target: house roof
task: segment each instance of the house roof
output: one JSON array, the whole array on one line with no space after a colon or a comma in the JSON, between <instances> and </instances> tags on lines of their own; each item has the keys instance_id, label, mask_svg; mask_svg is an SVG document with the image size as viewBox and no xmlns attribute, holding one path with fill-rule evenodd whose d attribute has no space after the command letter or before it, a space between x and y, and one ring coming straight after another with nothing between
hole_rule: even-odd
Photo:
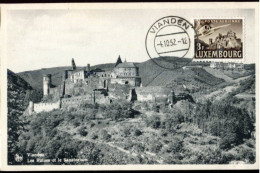
<instances>
[{"instance_id":1,"label":"house roof","mask_svg":"<svg viewBox=\"0 0 260 173\"><path fill-rule=\"evenodd\" d=\"M119 64L115 67L120 68L136 68L135 64L132 62L124 62Z\"/></svg>"}]
</instances>

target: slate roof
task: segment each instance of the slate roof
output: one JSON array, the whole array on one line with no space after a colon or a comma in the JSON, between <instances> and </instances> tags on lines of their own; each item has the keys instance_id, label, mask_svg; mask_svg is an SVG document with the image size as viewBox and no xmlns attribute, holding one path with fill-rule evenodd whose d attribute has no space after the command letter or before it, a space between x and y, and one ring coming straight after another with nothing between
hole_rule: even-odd
<instances>
[{"instance_id":1,"label":"slate roof","mask_svg":"<svg viewBox=\"0 0 260 173\"><path fill-rule=\"evenodd\" d=\"M119 64L115 67L120 68L136 68L135 64L132 62L124 62Z\"/></svg>"}]
</instances>

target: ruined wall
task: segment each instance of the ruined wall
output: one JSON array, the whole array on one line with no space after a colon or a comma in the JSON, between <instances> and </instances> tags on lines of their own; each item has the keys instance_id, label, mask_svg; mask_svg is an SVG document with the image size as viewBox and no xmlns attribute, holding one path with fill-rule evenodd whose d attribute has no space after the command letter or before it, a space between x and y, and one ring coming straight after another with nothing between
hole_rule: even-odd
<instances>
[{"instance_id":1,"label":"ruined wall","mask_svg":"<svg viewBox=\"0 0 260 173\"><path fill-rule=\"evenodd\" d=\"M141 82L141 79L140 78L132 77L120 77L118 78L112 78L111 80L111 84L118 84L123 85L127 84L131 86L140 86Z\"/></svg>"},{"instance_id":2,"label":"ruined wall","mask_svg":"<svg viewBox=\"0 0 260 173\"><path fill-rule=\"evenodd\" d=\"M61 101L61 108L72 107L78 107L81 103L85 102L83 103L93 103L93 95L91 94L89 95L80 96L69 98L62 98Z\"/></svg>"},{"instance_id":3,"label":"ruined wall","mask_svg":"<svg viewBox=\"0 0 260 173\"><path fill-rule=\"evenodd\" d=\"M110 104L111 103L113 99L108 96L104 96L104 95L100 93L96 93L95 96L95 102L99 104Z\"/></svg>"},{"instance_id":4,"label":"ruined wall","mask_svg":"<svg viewBox=\"0 0 260 173\"><path fill-rule=\"evenodd\" d=\"M136 87L135 90L137 97L137 101L141 101L142 102L146 101L159 102L168 102L171 98L171 89L164 87L156 86L153 86L149 87Z\"/></svg>"},{"instance_id":5,"label":"ruined wall","mask_svg":"<svg viewBox=\"0 0 260 173\"><path fill-rule=\"evenodd\" d=\"M65 92L63 92L67 95L76 96L90 94L92 93L94 89L101 89L106 87L106 85L109 85L110 81L110 79L104 78L100 78L88 77L90 78L86 78L83 82L75 83L74 83L70 81L66 81L65 86Z\"/></svg>"},{"instance_id":6,"label":"ruined wall","mask_svg":"<svg viewBox=\"0 0 260 173\"><path fill-rule=\"evenodd\" d=\"M87 103L92 104L96 103L103 104L109 104L110 102L110 98L108 96L104 96L101 92L97 91L95 91L95 95L94 96L94 92L90 94L81 96L77 96L69 98L62 98L61 101L61 108L73 107L77 107L81 105L83 103Z\"/></svg>"},{"instance_id":7,"label":"ruined wall","mask_svg":"<svg viewBox=\"0 0 260 173\"><path fill-rule=\"evenodd\" d=\"M56 109L59 109L60 107L60 101L52 103L40 103L34 104L34 112L38 113L44 111L48 112L49 111Z\"/></svg>"},{"instance_id":8,"label":"ruined wall","mask_svg":"<svg viewBox=\"0 0 260 173\"><path fill-rule=\"evenodd\" d=\"M60 84L59 86L58 86L54 88L50 88L49 93L51 95L52 95L54 100L56 100L60 98L61 86Z\"/></svg>"},{"instance_id":9,"label":"ruined wall","mask_svg":"<svg viewBox=\"0 0 260 173\"><path fill-rule=\"evenodd\" d=\"M124 85L114 84L110 84L108 88L108 94L110 98L114 100L119 99L127 99L129 97L129 93L130 87L129 85Z\"/></svg>"}]
</instances>

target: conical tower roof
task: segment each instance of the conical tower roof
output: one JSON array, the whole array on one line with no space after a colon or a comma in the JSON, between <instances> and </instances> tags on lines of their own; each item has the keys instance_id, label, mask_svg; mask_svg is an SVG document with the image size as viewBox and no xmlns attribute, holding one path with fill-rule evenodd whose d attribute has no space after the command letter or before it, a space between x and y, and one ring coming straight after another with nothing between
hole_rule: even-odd
<instances>
[{"instance_id":1,"label":"conical tower roof","mask_svg":"<svg viewBox=\"0 0 260 173\"><path fill-rule=\"evenodd\" d=\"M122 63L122 61L120 55L119 56L115 65L115 68L118 64Z\"/></svg>"},{"instance_id":2,"label":"conical tower roof","mask_svg":"<svg viewBox=\"0 0 260 173\"><path fill-rule=\"evenodd\" d=\"M73 57L72 59L72 70L76 70L76 65Z\"/></svg>"}]
</instances>

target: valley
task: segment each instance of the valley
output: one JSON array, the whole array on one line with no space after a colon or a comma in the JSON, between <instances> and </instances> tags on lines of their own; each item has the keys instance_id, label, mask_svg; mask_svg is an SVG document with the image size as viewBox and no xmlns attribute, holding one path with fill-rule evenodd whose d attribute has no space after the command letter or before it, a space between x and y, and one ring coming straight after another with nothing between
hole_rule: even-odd
<instances>
[{"instance_id":1,"label":"valley","mask_svg":"<svg viewBox=\"0 0 260 173\"><path fill-rule=\"evenodd\" d=\"M29 101L33 100L37 103L42 95L42 74L53 74L52 80L54 85L59 85L64 67L24 72L19 74L9 73L8 102L9 116L12 123L8 124L11 128L14 122L21 124L18 129L10 131L9 148L11 154L18 151L24 154L29 153L44 153L46 158L66 158L71 159L75 158L88 159L83 162L63 163L43 163L47 164L86 164L95 165L118 164L227 164L239 162L249 164L255 163L255 102L254 98L255 88L255 80L254 69L244 70L238 75L227 70L210 69L207 65L201 68L179 69L171 71L159 68L151 62L147 62L135 64L140 68L140 74L142 78L143 86L150 87L162 86L174 90L175 94L186 93L192 97L194 102L188 99L178 100L171 107L148 101L144 102L137 101L133 102L128 102L124 100L119 100L109 104L91 104L87 102L82 102L76 107L72 105L47 112L34 113L30 116L27 109ZM113 69L113 64L98 65L90 68L100 68ZM17 105L12 103L14 99L25 105ZM10 164L13 161L10 154ZM10 144L17 141L15 146ZM17 112L17 106L21 111Z\"/></svg>"}]
</instances>

